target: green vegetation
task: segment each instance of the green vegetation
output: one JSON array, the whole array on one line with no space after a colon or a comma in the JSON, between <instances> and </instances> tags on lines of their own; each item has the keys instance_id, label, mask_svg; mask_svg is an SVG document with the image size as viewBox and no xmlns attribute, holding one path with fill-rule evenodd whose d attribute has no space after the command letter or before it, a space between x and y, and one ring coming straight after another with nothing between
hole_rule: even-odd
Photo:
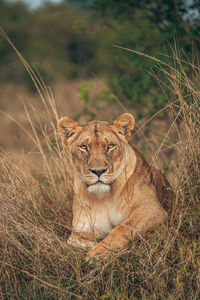
<instances>
[{"instance_id":1,"label":"green vegetation","mask_svg":"<svg viewBox=\"0 0 200 300\"><path fill-rule=\"evenodd\" d=\"M174 39L178 40L179 49L184 49L185 56L191 58L191 54L195 48L200 49L199 39L200 21L200 6L198 1L190 1L181 0L177 1L171 0L143 0L139 1L135 0L121 0L117 1L113 0L94 0L94 7L97 13L101 16L108 27L113 29L114 32L118 34L118 38L117 45L154 56L160 56L167 62L166 56L162 54L173 55L173 49L170 49L170 45L174 45ZM136 53L115 52L113 60L115 61L115 74L110 76L109 83L115 95L130 107L134 107L139 113L138 117L143 117L151 112L154 113L166 105L166 97L161 94L156 82L153 77L149 75L149 72L154 73L162 81L166 82L165 77L153 61L149 61L143 57L138 57Z\"/></svg>"},{"instance_id":2,"label":"green vegetation","mask_svg":"<svg viewBox=\"0 0 200 300\"><path fill-rule=\"evenodd\" d=\"M127 106L139 111L138 118L157 111L166 105L166 97L162 94L156 80L149 73L153 72L163 81L167 81L154 63L156 62L112 46L117 45L158 57L158 55L167 62L167 58L161 54L166 53L166 45L174 45L174 38L178 39L180 48L184 49L185 57L193 55L191 59L195 58L194 48L199 50L199 31L200 27L199 16L199 6L198 1L187 3L182 0L178 1L163 1L159 0L153 1L142 0L139 4L134 0L122 1L107 0L83 1L64 1L59 4L53 4L47 3L37 10L31 11L23 4L18 2L10 4L3 0L0 3L0 24L17 47L22 53L40 73L46 82L50 83L59 78L67 78L71 79L80 78L90 78L96 76L103 77L114 95ZM31 84L24 69L18 62L14 53L5 40L0 38L0 63L1 67L0 82L10 81L25 82ZM173 50L168 46L167 53L173 56Z\"/></svg>"},{"instance_id":3,"label":"green vegetation","mask_svg":"<svg viewBox=\"0 0 200 300\"><path fill-rule=\"evenodd\" d=\"M4 3L0 5L0 15L1 25L14 43L16 47L20 50L25 57L30 60L48 82L60 76L64 76L72 79L78 76L86 77L91 76L93 70L98 68L95 62L94 55L98 43L92 39L87 32L87 28L84 28L84 22L87 22L87 15L82 13L67 5L52 5L48 4L39 10L35 11L29 11L27 7L20 3L6 4ZM14 80L19 82L24 80L28 76L22 66L17 62L15 54L5 41L1 37L0 42L0 54L1 74L0 81L9 81Z\"/></svg>"}]
</instances>

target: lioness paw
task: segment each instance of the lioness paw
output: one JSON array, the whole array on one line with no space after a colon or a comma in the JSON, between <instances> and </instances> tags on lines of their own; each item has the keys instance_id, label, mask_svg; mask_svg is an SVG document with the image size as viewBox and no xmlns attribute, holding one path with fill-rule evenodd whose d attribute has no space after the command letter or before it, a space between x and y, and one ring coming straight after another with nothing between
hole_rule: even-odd
<instances>
[{"instance_id":1,"label":"lioness paw","mask_svg":"<svg viewBox=\"0 0 200 300\"><path fill-rule=\"evenodd\" d=\"M111 248L110 248L107 246L103 244L100 243L98 244L87 253L86 257L86 261L90 261L100 259L104 259L109 257L111 253Z\"/></svg>"},{"instance_id":2,"label":"lioness paw","mask_svg":"<svg viewBox=\"0 0 200 300\"><path fill-rule=\"evenodd\" d=\"M79 236L79 238L73 235L72 235L68 238L67 243L70 247L71 246L78 248L76 247L80 248L79 247L87 250L91 249L95 244L95 242L86 240L85 239L81 239Z\"/></svg>"}]
</instances>

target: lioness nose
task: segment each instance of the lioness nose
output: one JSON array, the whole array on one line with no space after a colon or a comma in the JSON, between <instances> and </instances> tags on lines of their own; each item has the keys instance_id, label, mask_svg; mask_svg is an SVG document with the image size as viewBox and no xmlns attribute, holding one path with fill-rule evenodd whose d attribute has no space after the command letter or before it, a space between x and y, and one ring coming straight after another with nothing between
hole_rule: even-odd
<instances>
[{"instance_id":1,"label":"lioness nose","mask_svg":"<svg viewBox=\"0 0 200 300\"><path fill-rule=\"evenodd\" d=\"M99 177L108 170L106 169L90 169L90 172L93 173Z\"/></svg>"}]
</instances>

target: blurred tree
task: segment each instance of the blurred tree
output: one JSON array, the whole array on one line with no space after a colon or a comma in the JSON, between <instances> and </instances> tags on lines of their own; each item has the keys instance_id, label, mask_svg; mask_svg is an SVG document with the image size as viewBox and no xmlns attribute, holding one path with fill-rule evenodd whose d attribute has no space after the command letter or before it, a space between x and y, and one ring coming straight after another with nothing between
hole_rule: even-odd
<instances>
[{"instance_id":1,"label":"blurred tree","mask_svg":"<svg viewBox=\"0 0 200 300\"><path fill-rule=\"evenodd\" d=\"M100 16L105 25L118 33L119 38L116 45L118 45L132 49L155 56L159 53L164 53L163 46L167 40L168 45L174 44L174 39L178 39L179 47L184 49L185 55L190 55L196 42L195 46L200 49L199 37L200 25L200 2L196 0L186 1L188 0L128 0L94 0L94 7L96 14ZM114 76L109 76L109 82L114 94L127 104L138 109L140 112L139 118L148 112L152 113L156 111L166 104L166 99L160 93L155 81L145 70L149 70L154 66L154 62L149 62L145 57L132 54L127 52L123 52L118 49L115 53L113 60L117 61ZM155 69L156 75L160 78L159 70ZM166 51L170 54L170 48ZM161 81L166 79L160 77ZM166 59L162 55L162 60Z\"/></svg>"},{"instance_id":2,"label":"blurred tree","mask_svg":"<svg viewBox=\"0 0 200 300\"><path fill-rule=\"evenodd\" d=\"M46 3L41 7L36 10L29 10L25 4L19 3L9 3L1 0L0 5L0 26L4 29L15 45L30 63L33 63L48 82L55 77L64 76L69 78L84 77L88 77L96 71L97 73L103 69L97 58L97 49L99 41L91 34L88 23L88 13L78 10L71 5L65 4L54 4ZM0 78L0 82L13 80L18 81L22 81L28 77L23 66L20 65L13 50L4 39L0 37L0 63L1 69Z\"/></svg>"},{"instance_id":3,"label":"blurred tree","mask_svg":"<svg viewBox=\"0 0 200 300\"><path fill-rule=\"evenodd\" d=\"M19 50L26 49L26 47L29 42L29 35L23 30L24 24L26 24L30 18L30 14L26 6L22 3L12 3L8 4L5 0L1 0L0 5L0 26L11 36L13 41L15 45ZM24 68L20 68L20 62L16 59L16 55L7 42L0 37L0 66L1 64L0 80L1 82L7 80L11 81L18 78L22 78L24 73ZM27 28L28 26L24 27Z\"/></svg>"},{"instance_id":4,"label":"blurred tree","mask_svg":"<svg viewBox=\"0 0 200 300\"><path fill-rule=\"evenodd\" d=\"M199 33L200 25L200 2L196 0L140 0L140 1L134 0L94 0L94 7L96 11L105 18L108 23L110 17L122 21L126 20L134 21L136 11L140 11L145 19L147 19L154 23L160 31L168 36L172 35L173 36L175 32L183 38L184 38L184 42L192 38L193 40L200 41Z\"/></svg>"},{"instance_id":5,"label":"blurred tree","mask_svg":"<svg viewBox=\"0 0 200 300\"><path fill-rule=\"evenodd\" d=\"M112 46L118 45L156 56L163 51L163 45L167 42L172 43L175 34L180 37L179 42L187 54L192 52L192 41L195 40L199 48L199 2L195 0L188 1L178 0L123 0L65 0L58 4L51 4L47 2L36 10L29 10L26 5L19 2L10 3L4 0L0 0L0 23L16 46L29 62L33 63L48 82L52 79L62 76L73 79L79 77L83 78L101 74L107 81L113 93L123 102L140 112L139 117L152 113L166 104L166 99L162 96L154 78L145 71L155 66L154 62L133 53L123 51ZM13 80L22 81L28 77L24 68L19 62L15 54L6 41L0 38L0 82ZM159 70L155 69L156 75L162 80Z\"/></svg>"}]
</instances>

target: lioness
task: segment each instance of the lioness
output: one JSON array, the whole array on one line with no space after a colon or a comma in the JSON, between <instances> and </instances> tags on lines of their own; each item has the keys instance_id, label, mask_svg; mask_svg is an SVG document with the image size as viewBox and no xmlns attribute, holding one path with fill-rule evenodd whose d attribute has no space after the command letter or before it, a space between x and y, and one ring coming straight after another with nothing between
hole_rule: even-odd
<instances>
[{"instance_id":1,"label":"lioness","mask_svg":"<svg viewBox=\"0 0 200 300\"><path fill-rule=\"evenodd\" d=\"M172 196L172 192L169 183L159 171L149 166L140 153L128 143L131 133L134 127L134 119L131 114L125 113L119 116L112 124L101 121L92 121L85 125L80 125L75 121L68 117L61 118L58 122L58 131L62 138L63 144L68 147L71 157L71 161L73 173L73 188L74 192L73 205L73 219L72 232L67 243L77 246L92 248L88 253L89 258L108 254L111 249L124 248L134 239L139 235L145 233L156 225L164 222L167 218L167 213L161 205L163 201Z\"/></svg>"}]
</instances>

